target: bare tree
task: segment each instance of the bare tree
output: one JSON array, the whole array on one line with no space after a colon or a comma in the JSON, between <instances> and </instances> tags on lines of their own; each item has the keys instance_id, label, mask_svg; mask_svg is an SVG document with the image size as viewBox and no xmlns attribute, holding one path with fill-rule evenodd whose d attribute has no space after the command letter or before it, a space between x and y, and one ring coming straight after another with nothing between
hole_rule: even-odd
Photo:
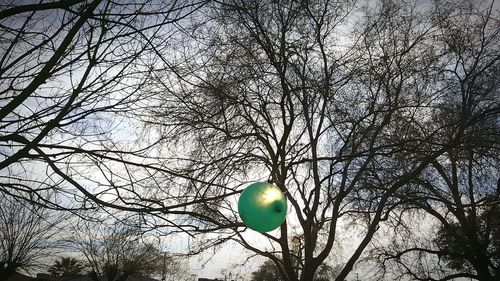
<instances>
[{"instance_id":1,"label":"bare tree","mask_svg":"<svg viewBox=\"0 0 500 281\"><path fill-rule=\"evenodd\" d=\"M6 5L0 15L0 45L3 51L0 61L0 114L1 192L15 198L39 202L47 207L62 209L114 209L138 213L143 223L154 228L172 227L191 236L210 234L193 253L233 240L257 254L272 259L284 280L311 280L345 233L345 224L352 224L350 235L360 238L338 263L337 280L345 280L365 252L380 227L399 223L406 209L420 208L438 218L446 208L418 204L436 186L457 189L462 171L480 171L473 167L484 151L475 147L493 147L497 144L498 108L498 29L491 9L481 12L471 2L468 6L483 22L472 28L454 25L468 9L456 14L452 3L420 5L416 2L368 1L363 8L350 1L200 1L121 3L98 1L60 1L29 5ZM256 245L236 214L236 196L247 183L255 181L270 181L285 193L290 206L287 222L275 233L264 233ZM96 268L109 268L113 280L118 274L117 262L96 263ZM40 194L50 188L56 196L49 200ZM451 209L463 198L452 193ZM428 178L436 175L444 180L439 186ZM484 146L471 141L478 133ZM476 219L489 209L477 208ZM449 194L440 188L433 198ZM470 215L455 216L463 224Z\"/></svg>"},{"instance_id":2,"label":"bare tree","mask_svg":"<svg viewBox=\"0 0 500 281\"><path fill-rule=\"evenodd\" d=\"M499 180L500 154L500 99L498 69L500 65L500 29L498 23L499 12L494 9L494 1L464 1L463 3L441 2L437 5L434 20L438 29L434 47L441 55L439 59L443 66L437 72L443 85L437 106L438 110L432 122L443 128L439 136L440 142L453 142L441 156L433 160L412 183L399 192L399 197L406 202L401 207L402 213L417 212L425 215L428 224L432 224L435 231L426 231L424 235L410 231L400 231L412 221L403 221L395 226L398 239L380 250L379 258L384 268L383 273L391 273L398 278L410 278L416 280L450 280L461 277L479 280L496 280L500 278L500 258L497 238L500 225L498 219L500 184Z\"/></svg>"},{"instance_id":3,"label":"bare tree","mask_svg":"<svg viewBox=\"0 0 500 281\"><path fill-rule=\"evenodd\" d=\"M18 271L28 271L41 268L44 264L47 255L51 253L55 246L56 220L53 213L39 206L27 205L22 202L16 201L6 197L0 194L0 280L6 280L13 274Z\"/></svg>"},{"instance_id":4,"label":"bare tree","mask_svg":"<svg viewBox=\"0 0 500 281\"><path fill-rule=\"evenodd\" d=\"M352 229L360 239L341 261L337 280L344 280L353 269L381 225L398 219L396 208L407 201L398 195L419 177L423 171L449 150L462 145L465 130L473 128L473 123L458 123L440 117L441 92L447 88L438 73L449 65L442 62L443 55L433 47L439 28L432 18L433 7L387 1L372 4L363 16L351 2L257 1L223 1L213 5L208 21L187 31L191 45L182 56L196 59L177 64L158 76L157 81L146 89L150 92L165 92L164 99L149 109L154 115L149 121L162 135L167 146L183 149L170 153L180 173L189 175L188 179L177 183L187 186L180 194L189 202L198 203L185 209L201 223L185 229L195 232L219 232L219 236L202 246L212 246L232 239L248 249L273 261L285 280L312 280L316 270L328 257L343 231L344 223L357 224ZM284 192L291 207L286 221L277 233L263 233L268 243L253 244L235 212L235 200L228 196L250 181L271 181ZM296 227L303 238L299 253L292 250L291 227ZM347 20L351 16L360 21L355 24ZM217 198L221 200L203 201L204 197ZM453 133L447 138L442 138L450 129Z\"/></svg>"}]
</instances>

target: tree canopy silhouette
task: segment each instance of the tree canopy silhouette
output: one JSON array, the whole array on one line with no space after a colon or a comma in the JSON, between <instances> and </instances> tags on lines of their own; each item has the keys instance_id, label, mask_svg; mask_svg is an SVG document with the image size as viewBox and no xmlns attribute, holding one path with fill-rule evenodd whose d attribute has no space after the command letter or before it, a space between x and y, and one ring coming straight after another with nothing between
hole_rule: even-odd
<instances>
[{"instance_id":1,"label":"tree canopy silhouette","mask_svg":"<svg viewBox=\"0 0 500 281\"><path fill-rule=\"evenodd\" d=\"M312 280L319 267L331 258L335 248L342 248L342 255L333 260L337 280L346 280L365 255L374 254L380 270L380 278L449 279L460 276L490 281L498 276L498 260L494 257L495 211L498 205L499 129L500 102L499 91L500 30L494 1L409 1L276 1L260 0L111 2L113 1L46 1L38 4L8 4L0 14L0 95L1 194L50 208L74 211L97 210L118 216L119 211L137 214L141 223L152 230L203 238L190 249L192 255L232 240L253 253L271 259L284 280ZM278 231L259 234L258 244L237 215L236 200L243 188L255 181L269 181L284 193L290 206L286 220ZM420 236L410 232L417 216L424 216L440 231ZM461 272L455 267L457 253L468 266ZM451 254L448 248L460 242L464 246ZM391 237L379 237L380 229L392 231ZM424 267L424 257L432 259L432 267ZM55 193L50 199L42 192L48 189ZM417 262L409 265L407 257L416 257ZM80 216L95 214L81 211Z\"/></svg>"}]
</instances>

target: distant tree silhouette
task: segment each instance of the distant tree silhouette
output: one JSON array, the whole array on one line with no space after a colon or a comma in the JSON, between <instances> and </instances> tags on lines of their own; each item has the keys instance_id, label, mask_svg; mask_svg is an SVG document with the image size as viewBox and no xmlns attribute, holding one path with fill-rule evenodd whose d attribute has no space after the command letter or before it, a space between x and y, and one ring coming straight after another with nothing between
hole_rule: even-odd
<instances>
[{"instance_id":1,"label":"distant tree silhouette","mask_svg":"<svg viewBox=\"0 0 500 281\"><path fill-rule=\"evenodd\" d=\"M150 277L165 274L165 266L170 268L167 272L171 272L176 269L176 263L172 261L169 257L159 251L152 243L142 240L138 229L133 226L129 226L117 221L110 224L96 224L89 222L80 222L75 230L75 236L71 238L71 242L76 250L82 253L86 258L90 268L91 276L97 281L99 276L105 276L108 281L124 281L130 276L145 276Z\"/></svg>"},{"instance_id":2,"label":"distant tree silhouette","mask_svg":"<svg viewBox=\"0 0 500 281\"><path fill-rule=\"evenodd\" d=\"M85 268L84 264L83 264L78 260L74 258L66 257L64 257L60 259L55 261L53 265L49 268L48 272L53 276L69 276L78 275L82 274Z\"/></svg>"},{"instance_id":3,"label":"distant tree silhouette","mask_svg":"<svg viewBox=\"0 0 500 281\"><path fill-rule=\"evenodd\" d=\"M252 281L278 281L282 280L280 276L281 276L279 271L276 267L276 266L271 260L267 260L261 265L257 271L253 272L252 273Z\"/></svg>"},{"instance_id":4,"label":"distant tree silhouette","mask_svg":"<svg viewBox=\"0 0 500 281\"><path fill-rule=\"evenodd\" d=\"M14 199L9 198L0 193L0 280L7 280L11 275L20 270L29 271L33 269L38 269L42 267L47 256L54 247L55 237L55 228L57 221L56 216L48 210L36 205L27 205Z\"/></svg>"},{"instance_id":5,"label":"distant tree silhouette","mask_svg":"<svg viewBox=\"0 0 500 281\"><path fill-rule=\"evenodd\" d=\"M267 260L260 266L257 271L252 272L252 281L279 281L283 280L280 272L275 264L271 260ZM335 279L335 270L330 266L326 264L323 264L319 266L314 278L313 277L313 281L327 281Z\"/></svg>"}]
</instances>

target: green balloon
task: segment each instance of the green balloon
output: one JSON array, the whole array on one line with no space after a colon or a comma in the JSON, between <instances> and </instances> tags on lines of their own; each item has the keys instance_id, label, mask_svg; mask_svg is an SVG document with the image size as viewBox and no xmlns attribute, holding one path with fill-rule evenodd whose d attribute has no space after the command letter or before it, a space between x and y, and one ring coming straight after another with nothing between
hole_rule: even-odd
<instances>
[{"instance_id":1,"label":"green balloon","mask_svg":"<svg viewBox=\"0 0 500 281\"><path fill-rule=\"evenodd\" d=\"M242 193L238 202L238 212L245 225L254 230L261 232L267 232L275 229L281 225L285 219L287 211L287 204L284 194L275 186L269 183L261 182L250 184Z\"/></svg>"}]
</instances>

